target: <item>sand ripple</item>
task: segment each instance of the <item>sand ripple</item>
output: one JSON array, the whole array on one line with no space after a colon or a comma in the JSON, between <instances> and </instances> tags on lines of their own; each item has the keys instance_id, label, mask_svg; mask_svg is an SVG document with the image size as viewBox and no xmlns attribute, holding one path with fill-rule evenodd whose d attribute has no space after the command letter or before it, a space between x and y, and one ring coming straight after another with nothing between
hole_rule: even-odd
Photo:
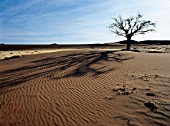
<instances>
[{"instance_id":1,"label":"sand ripple","mask_svg":"<svg viewBox=\"0 0 170 126\"><path fill-rule=\"evenodd\" d=\"M23 126L35 125L74 126L107 126L118 125L141 126L145 125L150 126L169 126L170 110L170 72L169 74L170 68L170 56L166 54L150 54L121 52L105 51L68 51L66 52L59 52L29 56L0 62L0 77L0 125L25 125ZM151 110L144 105L145 102L152 102L159 107L157 110ZM153 96L146 96L147 92L156 94Z\"/></svg>"}]
</instances>

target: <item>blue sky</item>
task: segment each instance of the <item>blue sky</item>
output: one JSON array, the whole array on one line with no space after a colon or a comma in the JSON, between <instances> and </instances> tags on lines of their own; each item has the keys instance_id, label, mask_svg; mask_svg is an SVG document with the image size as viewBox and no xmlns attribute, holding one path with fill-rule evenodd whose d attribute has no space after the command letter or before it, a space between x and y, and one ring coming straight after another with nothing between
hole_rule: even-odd
<instances>
[{"instance_id":1,"label":"blue sky","mask_svg":"<svg viewBox=\"0 0 170 126\"><path fill-rule=\"evenodd\" d=\"M140 40L156 39L163 40L170 40L170 16L168 16L170 12L170 0L0 0L0 43L11 44L49 44L53 43L64 44L92 43L101 43L117 41L126 39L124 37L115 36L105 27L112 23L111 17L116 17L120 15L123 17L133 16L140 12L140 13L144 15L143 19L150 20L157 23L156 32L134 37L131 39Z\"/></svg>"}]
</instances>

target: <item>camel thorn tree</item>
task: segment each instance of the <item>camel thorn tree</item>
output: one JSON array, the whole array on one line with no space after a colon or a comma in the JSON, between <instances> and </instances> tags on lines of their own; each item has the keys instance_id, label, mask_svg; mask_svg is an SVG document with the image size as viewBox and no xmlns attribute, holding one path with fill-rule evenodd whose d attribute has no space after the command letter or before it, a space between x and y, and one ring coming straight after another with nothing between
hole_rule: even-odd
<instances>
[{"instance_id":1,"label":"camel thorn tree","mask_svg":"<svg viewBox=\"0 0 170 126\"><path fill-rule=\"evenodd\" d=\"M136 35L143 34L150 32L156 31L152 28L156 27L156 24L152 22L149 20L143 20L140 18L144 17L140 14L136 14L138 15L134 17L131 17L124 19L120 16L119 16L116 18L111 18L113 19L113 23L108 26L108 27L112 33L117 34L115 35L126 37L127 41L127 48L125 49L130 50L131 44L131 38Z\"/></svg>"}]
</instances>

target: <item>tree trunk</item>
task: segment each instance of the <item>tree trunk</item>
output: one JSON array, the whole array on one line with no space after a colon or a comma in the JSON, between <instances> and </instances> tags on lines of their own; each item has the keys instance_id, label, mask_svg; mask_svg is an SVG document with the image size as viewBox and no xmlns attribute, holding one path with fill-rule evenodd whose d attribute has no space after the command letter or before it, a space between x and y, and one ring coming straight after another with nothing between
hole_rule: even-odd
<instances>
[{"instance_id":1,"label":"tree trunk","mask_svg":"<svg viewBox=\"0 0 170 126\"><path fill-rule=\"evenodd\" d=\"M126 50L130 51L131 43L131 37L127 37L127 46Z\"/></svg>"}]
</instances>

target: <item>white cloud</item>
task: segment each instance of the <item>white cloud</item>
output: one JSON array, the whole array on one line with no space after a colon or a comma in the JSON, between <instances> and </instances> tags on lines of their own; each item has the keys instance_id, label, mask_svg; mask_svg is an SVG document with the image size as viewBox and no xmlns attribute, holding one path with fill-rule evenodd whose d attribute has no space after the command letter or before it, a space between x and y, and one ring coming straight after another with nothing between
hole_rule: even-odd
<instances>
[{"instance_id":1,"label":"white cloud","mask_svg":"<svg viewBox=\"0 0 170 126\"><path fill-rule=\"evenodd\" d=\"M133 0L129 1L125 0L104 0L106 1L96 0L97 1L89 0L86 1L82 0L75 0L74 2L71 0L49 0L48 2L45 0L30 0L11 6L7 7L4 11L0 12L0 16L2 17L0 28L2 33L0 34L2 35L0 39L7 42L18 42L27 41L48 42L53 41L68 42L96 42L115 41L125 39L121 37L118 37L110 33L106 28L112 21L111 17L121 15L125 17L132 15L132 16L139 12L144 13L144 19L148 19L150 20L157 21L157 32L153 33L143 36L137 36L133 38L140 40L145 39L161 39L165 38L168 39L169 31L169 26L170 18L167 16L170 11L169 7L170 5L170 1L166 0L163 3L162 0L153 0L155 1L147 0Z\"/></svg>"}]
</instances>

